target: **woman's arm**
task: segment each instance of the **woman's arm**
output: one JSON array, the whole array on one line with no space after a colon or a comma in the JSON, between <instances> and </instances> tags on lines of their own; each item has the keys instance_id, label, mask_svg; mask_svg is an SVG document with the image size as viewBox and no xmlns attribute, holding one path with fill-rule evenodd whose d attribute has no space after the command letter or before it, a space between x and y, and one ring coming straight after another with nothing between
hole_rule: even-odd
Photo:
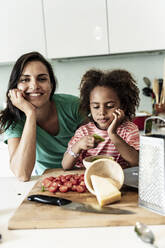
<instances>
[{"instance_id":1,"label":"woman's arm","mask_svg":"<svg viewBox=\"0 0 165 248\"><path fill-rule=\"evenodd\" d=\"M25 124L24 127L21 138L12 138L8 140L8 146L10 157L10 167L12 171L20 181L26 181L30 180L31 174L34 167L36 155L36 114L35 107L24 98L23 93L18 89L12 89L14 90L10 90L9 95L10 93L10 99L13 105L19 109L25 114L26 118Z\"/></svg>"},{"instance_id":2,"label":"woman's arm","mask_svg":"<svg viewBox=\"0 0 165 248\"><path fill-rule=\"evenodd\" d=\"M21 138L12 138L8 140L8 146L10 158L10 167L12 171L18 179L22 181L26 181L30 180L31 174L33 170L35 162L36 156L36 120L35 113L31 111L26 117L25 125L23 131Z\"/></svg>"}]
</instances>

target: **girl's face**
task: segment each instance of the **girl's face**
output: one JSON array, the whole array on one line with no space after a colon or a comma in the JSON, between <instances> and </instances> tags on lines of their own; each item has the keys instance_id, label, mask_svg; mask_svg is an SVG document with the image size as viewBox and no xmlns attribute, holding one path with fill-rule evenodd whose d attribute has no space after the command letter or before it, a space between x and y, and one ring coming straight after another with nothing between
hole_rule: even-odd
<instances>
[{"instance_id":1,"label":"girl's face","mask_svg":"<svg viewBox=\"0 0 165 248\"><path fill-rule=\"evenodd\" d=\"M50 95L52 90L52 83L51 85L49 74L47 69L45 65L39 61L33 61L27 63L24 68L21 76L17 85L17 88L21 90L25 99L37 107L40 107L49 102Z\"/></svg>"},{"instance_id":2,"label":"girl's face","mask_svg":"<svg viewBox=\"0 0 165 248\"><path fill-rule=\"evenodd\" d=\"M116 109L120 108L120 101L117 95L114 90L108 87L98 86L91 91L90 96L90 108L93 119L97 124L99 128L104 130L108 129L108 128L112 121L114 117L113 118L113 113Z\"/></svg>"}]
</instances>

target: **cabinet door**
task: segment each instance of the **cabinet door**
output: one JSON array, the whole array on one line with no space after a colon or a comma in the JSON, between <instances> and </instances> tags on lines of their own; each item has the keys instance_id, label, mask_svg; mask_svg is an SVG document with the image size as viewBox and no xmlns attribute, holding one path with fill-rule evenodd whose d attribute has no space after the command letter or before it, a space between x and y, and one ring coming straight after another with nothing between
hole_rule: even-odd
<instances>
[{"instance_id":1,"label":"cabinet door","mask_svg":"<svg viewBox=\"0 0 165 248\"><path fill-rule=\"evenodd\" d=\"M106 0L85 0L81 1L77 0L53 0L43 0L44 6L45 25L46 31L47 49L49 58L60 58L67 57L88 56L93 55L108 54L107 26L106 9Z\"/></svg>"},{"instance_id":2,"label":"cabinet door","mask_svg":"<svg viewBox=\"0 0 165 248\"><path fill-rule=\"evenodd\" d=\"M109 29L109 33L110 53L121 53L130 52L143 51L160 50L165 49L165 30L164 26L165 22L165 1L163 0L117 0L107 0L108 11Z\"/></svg>"},{"instance_id":3,"label":"cabinet door","mask_svg":"<svg viewBox=\"0 0 165 248\"><path fill-rule=\"evenodd\" d=\"M38 51L45 55L45 47L44 28L43 19L42 4L41 0L0 0L0 58L0 62L10 62L15 61L18 57L24 53L34 51Z\"/></svg>"}]
</instances>

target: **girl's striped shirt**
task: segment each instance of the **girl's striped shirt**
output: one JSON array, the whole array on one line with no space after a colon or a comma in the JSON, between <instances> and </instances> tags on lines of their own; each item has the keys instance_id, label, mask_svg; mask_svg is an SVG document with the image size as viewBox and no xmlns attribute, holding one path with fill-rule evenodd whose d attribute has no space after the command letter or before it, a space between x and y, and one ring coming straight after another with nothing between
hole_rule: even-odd
<instances>
[{"instance_id":1,"label":"girl's striped shirt","mask_svg":"<svg viewBox=\"0 0 165 248\"><path fill-rule=\"evenodd\" d=\"M76 143L84 136L90 135L97 134L101 136L105 139L104 141L99 143L96 148L89 149L87 150L83 150L80 154L75 166L79 167L83 167L83 163L82 161L85 157L90 156L102 155L106 155L114 157L115 161L119 163L122 167L122 168L126 168L130 166L129 165L121 156L115 147L115 146L111 141L108 135L108 134L107 130L102 130L97 128L93 122L91 122L87 124L82 126L76 131L74 136L71 139L68 144L68 147L66 152L71 149L72 149L72 146ZM139 150L139 132L138 128L134 123L130 121L125 121L127 122L124 122L119 126L117 130L117 134L127 143L131 146L132 146L137 150Z\"/></svg>"}]
</instances>

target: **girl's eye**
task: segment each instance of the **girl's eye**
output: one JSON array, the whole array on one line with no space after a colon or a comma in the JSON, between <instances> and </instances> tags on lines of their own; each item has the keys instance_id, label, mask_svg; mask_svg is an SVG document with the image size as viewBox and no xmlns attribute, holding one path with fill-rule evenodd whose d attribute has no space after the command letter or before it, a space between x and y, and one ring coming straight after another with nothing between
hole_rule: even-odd
<instances>
[{"instance_id":1,"label":"girl's eye","mask_svg":"<svg viewBox=\"0 0 165 248\"><path fill-rule=\"evenodd\" d=\"M92 106L93 109L99 109L99 106Z\"/></svg>"},{"instance_id":2,"label":"girl's eye","mask_svg":"<svg viewBox=\"0 0 165 248\"><path fill-rule=\"evenodd\" d=\"M106 107L110 109L116 107L113 105L107 105Z\"/></svg>"}]
</instances>

